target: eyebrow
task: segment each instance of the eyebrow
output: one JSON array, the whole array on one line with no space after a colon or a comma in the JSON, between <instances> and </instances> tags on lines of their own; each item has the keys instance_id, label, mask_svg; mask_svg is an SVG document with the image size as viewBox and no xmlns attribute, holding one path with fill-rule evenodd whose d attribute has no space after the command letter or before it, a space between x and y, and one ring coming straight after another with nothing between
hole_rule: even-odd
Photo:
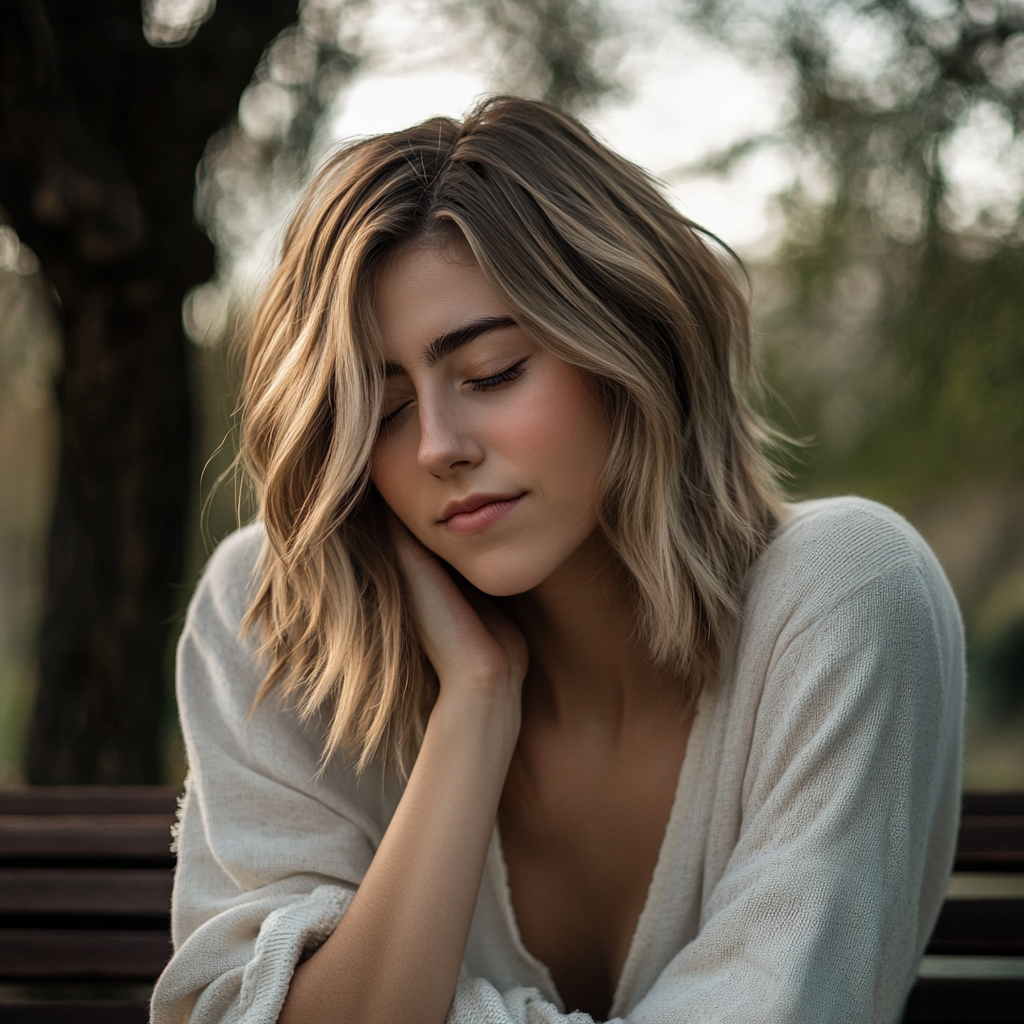
<instances>
[{"instance_id":1,"label":"eyebrow","mask_svg":"<svg viewBox=\"0 0 1024 1024\"><path fill-rule=\"evenodd\" d=\"M425 357L428 365L433 366L446 356L486 333L517 326L516 321L507 315L497 317L484 317L440 336L428 345L425 351ZM385 363L385 376L394 376L406 372L400 365L393 363Z\"/></svg>"}]
</instances>

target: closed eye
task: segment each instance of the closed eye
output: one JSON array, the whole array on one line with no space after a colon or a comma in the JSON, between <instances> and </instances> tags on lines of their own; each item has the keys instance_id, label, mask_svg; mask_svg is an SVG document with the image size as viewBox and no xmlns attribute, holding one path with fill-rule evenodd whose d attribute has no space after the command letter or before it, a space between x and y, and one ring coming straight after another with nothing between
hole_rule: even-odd
<instances>
[{"instance_id":1,"label":"closed eye","mask_svg":"<svg viewBox=\"0 0 1024 1024\"><path fill-rule=\"evenodd\" d=\"M487 377L474 379L467 381L474 391L486 391L499 387L516 379L522 375L525 370L526 357L501 372ZM382 430L391 424L412 402L407 402L382 417L378 428Z\"/></svg>"},{"instance_id":2,"label":"closed eye","mask_svg":"<svg viewBox=\"0 0 1024 1024\"><path fill-rule=\"evenodd\" d=\"M474 390L479 391L489 390L514 380L521 376L525 369L526 358L503 371L491 376L468 381Z\"/></svg>"},{"instance_id":3,"label":"closed eye","mask_svg":"<svg viewBox=\"0 0 1024 1024\"><path fill-rule=\"evenodd\" d=\"M391 412L382 417L379 424L379 429L383 430L385 428L405 409L407 408L410 403L408 401Z\"/></svg>"}]
</instances>

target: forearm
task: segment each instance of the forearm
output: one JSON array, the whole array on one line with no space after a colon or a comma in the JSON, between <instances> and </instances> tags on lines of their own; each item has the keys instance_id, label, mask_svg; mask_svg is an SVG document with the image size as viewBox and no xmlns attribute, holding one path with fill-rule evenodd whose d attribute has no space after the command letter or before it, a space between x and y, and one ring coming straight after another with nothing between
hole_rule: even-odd
<instances>
[{"instance_id":1,"label":"forearm","mask_svg":"<svg viewBox=\"0 0 1024 1024\"><path fill-rule=\"evenodd\" d=\"M443 1024L458 977L497 808L518 730L518 701L475 697L446 698L443 691L428 723L424 741L402 799L353 902L334 933L308 961L296 970L280 1019L281 1024L388 1024Z\"/></svg>"}]
</instances>

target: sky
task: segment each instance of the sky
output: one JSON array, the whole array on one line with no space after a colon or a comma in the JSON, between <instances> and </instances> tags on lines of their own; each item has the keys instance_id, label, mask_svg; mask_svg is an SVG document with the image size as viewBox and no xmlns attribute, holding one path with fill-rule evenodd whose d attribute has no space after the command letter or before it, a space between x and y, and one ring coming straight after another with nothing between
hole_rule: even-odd
<instances>
[{"instance_id":1,"label":"sky","mask_svg":"<svg viewBox=\"0 0 1024 1024\"><path fill-rule=\"evenodd\" d=\"M780 68L758 67L698 35L672 14L673 0L605 0L619 21L607 44L624 90L585 113L583 120L614 149L660 178L677 209L712 232L751 263L770 259L785 227L776 198L798 177L804 194L827 199L831 185L822 168L783 144L762 147L726 176L699 176L681 171L743 139L783 127L792 112L789 84ZM501 51L495 37L471 11L459 20L435 0L376 0L346 5L340 34L348 50L364 55L359 69L330 104L315 145L320 157L346 139L404 128L436 114L460 118L489 92L520 91L515 57ZM1017 201L1024 192L1024 134L1018 139L1000 113L980 107L970 111L941 154L952 187L948 220L956 230L971 226L986 209L1011 225L1016 222ZM185 304L186 330L198 344L220 337L230 305L257 292L274 264L282 227L294 195L255 202L256 214L233 245L221 247L220 278L197 287ZM854 22L825 25L834 41L837 68L870 75L891 60L891 38L863 18ZM287 105L286 93L267 82L243 96L239 120L250 135L270 131L286 112L267 99ZM159 0L166 4L209 5L209 0ZM1024 82L1024 36L1022 32L1018 73Z\"/></svg>"},{"instance_id":2,"label":"sky","mask_svg":"<svg viewBox=\"0 0 1024 1024\"><path fill-rule=\"evenodd\" d=\"M668 181L670 197L680 210L716 234L749 260L768 258L781 236L783 224L774 198L798 177L805 192L826 194L830 186L818 168L783 145L766 147L744 161L728 179L683 177L671 173L756 133L768 134L785 123L791 114L788 82L779 68L757 67L697 34L673 14L674 0L606 0L618 24L609 44L624 55L618 67L627 94L601 104L583 118L613 148ZM369 59L349 87L339 96L328 137L335 139L402 128L437 113L460 118L480 95L509 87L508 62L478 24L458 24L439 14L437 0L378 0L364 8L363 22L352 27ZM980 225L986 216L996 232L1016 222L1024 184L1024 139L994 105L981 102L965 112L960 129L948 139L940 155L950 188L948 222L953 230L987 230ZM841 4L823 14L822 27L831 39L836 72L867 80L884 72L894 59L894 36L879 18L856 17ZM1024 86L1024 31L1009 39L998 73L1004 85ZM947 0L916 0L938 17Z\"/></svg>"},{"instance_id":3,"label":"sky","mask_svg":"<svg viewBox=\"0 0 1024 1024\"><path fill-rule=\"evenodd\" d=\"M677 172L753 133L773 131L787 116L788 84L776 73L753 69L728 52L695 35L671 15L671 0L608 0L617 7L619 26L608 45L618 47L616 78L625 85L622 94L603 101L582 118L611 147L660 178L675 206L749 260L768 257L782 233L782 223L773 199L800 170L778 146L748 159L727 178L685 175ZM436 114L461 119L481 96L499 91L520 91L515 58L499 51L493 33L470 16L461 21L439 14L437 0L374 0L372 4L350 5L341 33L349 49L365 55L358 71L331 103L314 145L321 157L346 139L405 128ZM279 197L253 218L239 220L238 245L220 246L220 276L193 289L183 308L186 331L197 344L214 343L222 334L230 305L257 293L274 265L282 228L294 197ZM239 119L250 135L271 130L282 113L262 93L253 105L243 97Z\"/></svg>"},{"instance_id":4,"label":"sky","mask_svg":"<svg viewBox=\"0 0 1024 1024\"><path fill-rule=\"evenodd\" d=\"M754 132L771 130L785 116L787 95L784 81L766 71L755 71L733 56L688 32L660 5L648 0L620 1L622 28L614 42L626 52L619 68L628 94L603 103L583 119L614 149L664 179L673 172ZM475 25L453 25L416 0L383 0L358 28L363 46L371 53L364 68L338 99L328 134L331 140L400 129L436 114L460 118L480 96L503 88L502 56L479 44ZM750 161L728 181L674 177L668 182L671 199L680 210L747 255L769 249L781 229L770 198L791 178L793 170L779 154Z\"/></svg>"}]
</instances>

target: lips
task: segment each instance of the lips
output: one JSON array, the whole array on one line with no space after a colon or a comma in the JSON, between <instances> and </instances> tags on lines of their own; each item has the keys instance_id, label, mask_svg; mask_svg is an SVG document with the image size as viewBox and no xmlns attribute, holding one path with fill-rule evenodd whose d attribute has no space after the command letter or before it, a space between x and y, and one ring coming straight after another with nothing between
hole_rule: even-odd
<instances>
[{"instance_id":1,"label":"lips","mask_svg":"<svg viewBox=\"0 0 1024 1024\"><path fill-rule=\"evenodd\" d=\"M441 521L450 532L462 535L478 532L501 519L515 508L525 496L524 492L519 494L483 494L471 495L464 499L451 502L443 509Z\"/></svg>"}]
</instances>

